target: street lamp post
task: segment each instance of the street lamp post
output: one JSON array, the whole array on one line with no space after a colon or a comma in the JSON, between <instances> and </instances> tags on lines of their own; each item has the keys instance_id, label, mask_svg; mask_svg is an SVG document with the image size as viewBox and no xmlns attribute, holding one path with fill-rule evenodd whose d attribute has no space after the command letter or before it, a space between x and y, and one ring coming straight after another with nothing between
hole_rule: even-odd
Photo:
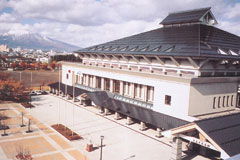
<instances>
[{"instance_id":1,"label":"street lamp post","mask_svg":"<svg viewBox=\"0 0 240 160\"><path fill-rule=\"evenodd\" d=\"M102 160L102 152L103 142L104 136L100 136L101 141L100 152L100 160Z\"/></svg>"}]
</instances>

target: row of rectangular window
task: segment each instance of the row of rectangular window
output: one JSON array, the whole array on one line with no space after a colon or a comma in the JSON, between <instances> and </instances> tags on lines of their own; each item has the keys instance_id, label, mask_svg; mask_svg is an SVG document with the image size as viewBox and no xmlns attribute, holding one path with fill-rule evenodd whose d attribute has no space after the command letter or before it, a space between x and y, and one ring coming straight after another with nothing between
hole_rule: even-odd
<instances>
[{"instance_id":1,"label":"row of rectangular window","mask_svg":"<svg viewBox=\"0 0 240 160\"><path fill-rule=\"evenodd\" d=\"M89 86L93 86L90 84L93 84L93 76L91 75L82 74L84 75L81 77L78 75L76 75L76 80L74 80L78 83L80 82L80 78L82 78L82 82L83 84ZM134 83L134 88L135 98L140 98L144 95L142 93L144 92L143 87L143 85ZM148 86L147 87L147 101L153 101L154 97L154 87ZM123 87L124 95L130 96L130 89L131 83L129 82L125 82L123 83ZM120 89L120 81L114 80L114 91L119 93ZM109 91L110 89L110 79L104 78L105 82L105 89ZM165 95L165 104L167 105L171 105L171 96L167 95ZM96 86L97 88L101 88L101 79L100 77L96 77L96 82L97 80ZM88 85L86 78L88 75L89 80L88 81ZM66 74L66 78L68 79L69 78L68 74ZM214 98L214 103L215 103L215 99ZM217 97L213 97L215 98Z\"/></svg>"},{"instance_id":2,"label":"row of rectangular window","mask_svg":"<svg viewBox=\"0 0 240 160\"><path fill-rule=\"evenodd\" d=\"M132 97L138 99L150 102L153 102L154 100L154 87L138 84L127 82L123 81L123 85L122 86L123 88L120 87L120 81L118 80L112 80L112 84L113 86L111 91L110 88L110 79L106 78L103 78L96 76L85 74L81 75L83 76L77 75L76 74L75 82L81 84L95 88L98 88L117 93L121 94L120 93L120 89L122 89L122 93L123 95ZM104 82L102 85L102 78ZM131 90L131 86L133 87Z\"/></svg>"},{"instance_id":3,"label":"row of rectangular window","mask_svg":"<svg viewBox=\"0 0 240 160\"><path fill-rule=\"evenodd\" d=\"M214 97L213 100L213 109L224 107L227 107L234 106L234 95L230 95L232 96L224 96Z\"/></svg>"}]
</instances>

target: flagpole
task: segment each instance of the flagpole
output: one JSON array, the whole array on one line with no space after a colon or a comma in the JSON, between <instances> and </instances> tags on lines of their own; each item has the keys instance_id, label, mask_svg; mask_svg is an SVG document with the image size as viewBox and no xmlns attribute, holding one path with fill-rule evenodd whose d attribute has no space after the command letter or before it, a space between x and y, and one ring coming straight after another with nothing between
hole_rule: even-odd
<instances>
[{"instance_id":1,"label":"flagpole","mask_svg":"<svg viewBox=\"0 0 240 160\"><path fill-rule=\"evenodd\" d=\"M75 100L75 81L73 84L73 104ZM74 103L73 105L73 124L72 135L73 137L74 124Z\"/></svg>"},{"instance_id":2,"label":"flagpole","mask_svg":"<svg viewBox=\"0 0 240 160\"><path fill-rule=\"evenodd\" d=\"M58 100L58 126L60 123L60 100ZM58 68L59 72L59 83L58 96L60 96L60 63Z\"/></svg>"},{"instance_id":3,"label":"flagpole","mask_svg":"<svg viewBox=\"0 0 240 160\"><path fill-rule=\"evenodd\" d=\"M67 106L67 101L65 101L65 130L67 126L66 122L67 122L66 118L67 120L66 116L67 118L66 113L67 108L66 110ZM68 98L67 95L67 85L65 83L65 92L66 98Z\"/></svg>"}]
</instances>

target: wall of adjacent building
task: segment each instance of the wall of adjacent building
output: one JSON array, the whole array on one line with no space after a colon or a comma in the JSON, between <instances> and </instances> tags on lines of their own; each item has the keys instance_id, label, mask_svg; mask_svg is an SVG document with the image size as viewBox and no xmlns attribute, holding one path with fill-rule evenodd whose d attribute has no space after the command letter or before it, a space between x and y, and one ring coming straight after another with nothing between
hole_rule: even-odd
<instances>
[{"instance_id":1,"label":"wall of adjacent building","mask_svg":"<svg viewBox=\"0 0 240 160\"><path fill-rule=\"evenodd\" d=\"M231 110L235 108L236 107L237 97L237 93L238 83L236 82L227 82L227 79L226 82L214 82L204 83L192 84L190 88L189 106L189 114L190 116L194 116L213 113L215 112L219 112L227 110Z\"/></svg>"}]
</instances>

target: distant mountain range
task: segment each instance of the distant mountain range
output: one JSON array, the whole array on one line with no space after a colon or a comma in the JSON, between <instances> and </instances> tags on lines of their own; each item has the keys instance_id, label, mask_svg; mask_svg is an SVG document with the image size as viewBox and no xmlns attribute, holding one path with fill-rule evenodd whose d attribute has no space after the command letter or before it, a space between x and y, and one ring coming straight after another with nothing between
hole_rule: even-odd
<instances>
[{"instance_id":1,"label":"distant mountain range","mask_svg":"<svg viewBox=\"0 0 240 160\"><path fill-rule=\"evenodd\" d=\"M47 50L62 51L69 51L67 52L79 50L81 48L67 43L66 43L56 40L50 38L45 36L43 36L37 33L29 33L27 34L16 35L12 34L6 34L0 35L0 45L3 44L9 45L7 46L10 48L15 48L20 46L23 49L36 49Z\"/></svg>"}]
</instances>

